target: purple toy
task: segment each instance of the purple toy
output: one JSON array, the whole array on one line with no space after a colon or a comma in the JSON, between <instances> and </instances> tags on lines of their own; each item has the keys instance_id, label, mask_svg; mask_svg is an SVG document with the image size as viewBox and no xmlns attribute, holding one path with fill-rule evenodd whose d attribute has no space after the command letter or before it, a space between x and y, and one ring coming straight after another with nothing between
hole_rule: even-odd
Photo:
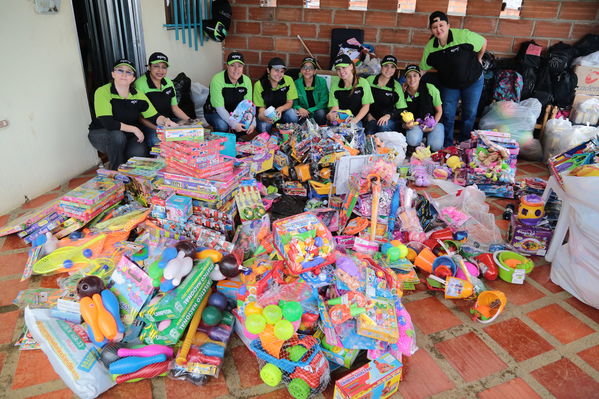
<instances>
[{"instance_id":1,"label":"purple toy","mask_svg":"<svg viewBox=\"0 0 599 399\"><path fill-rule=\"evenodd\" d=\"M430 185L430 181L429 176L426 170L426 167L422 165L415 165L412 169L412 175L414 179L415 185L421 187L426 187Z\"/></svg>"},{"instance_id":2,"label":"purple toy","mask_svg":"<svg viewBox=\"0 0 599 399\"><path fill-rule=\"evenodd\" d=\"M433 128L437 123L434 117L427 113L423 120L419 118L416 120L422 128Z\"/></svg>"}]
</instances>

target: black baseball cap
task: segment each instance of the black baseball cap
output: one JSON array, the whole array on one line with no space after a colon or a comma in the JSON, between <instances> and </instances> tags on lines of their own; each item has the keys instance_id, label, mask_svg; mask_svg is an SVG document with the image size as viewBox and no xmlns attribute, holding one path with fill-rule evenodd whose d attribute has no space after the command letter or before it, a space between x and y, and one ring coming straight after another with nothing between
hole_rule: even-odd
<instances>
[{"instance_id":1,"label":"black baseball cap","mask_svg":"<svg viewBox=\"0 0 599 399\"><path fill-rule=\"evenodd\" d=\"M282 59L278 57L273 57L268 63L268 68L270 69L274 68L275 69L285 69L287 68L285 63Z\"/></svg>"},{"instance_id":2,"label":"black baseball cap","mask_svg":"<svg viewBox=\"0 0 599 399\"><path fill-rule=\"evenodd\" d=\"M392 55L387 55L385 56L384 56L381 62L381 66L388 64L393 64L397 69L397 58Z\"/></svg>"},{"instance_id":3,"label":"black baseball cap","mask_svg":"<svg viewBox=\"0 0 599 399\"><path fill-rule=\"evenodd\" d=\"M434 22L444 21L449 22L447 16L444 12L440 11L434 11L429 17L429 28L431 27Z\"/></svg>"},{"instance_id":4,"label":"black baseball cap","mask_svg":"<svg viewBox=\"0 0 599 399\"><path fill-rule=\"evenodd\" d=\"M160 52L155 52L150 55L148 63L150 65L160 63L164 63L168 66L169 66L168 57L164 54Z\"/></svg>"},{"instance_id":5,"label":"black baseball cap","mask_svg":"<svg viewBox=\"0 0 599 399\"><path fill-rule=\"evenodd\" d=\"M418 73L420 76L421 74L420 69L418 65L414 64L410 64L405 68L404 75L404 76L408 74L406 73L413 72L411 71Z\"/></svg>"},{"instance_id":6,"label":"black baseball cap","mask_svg":"<svg viewBox=\"0 0 599 399\"><path fill-rule=\"evenodd\" d=\"M234 63L240 63L243 65L245 65L244 59L243 55L239 52L232 52L228 55L227 60L227 64L230 65Z\"/></svg>"},{"instance_id":7,"label":"black baseball cap","mask_svg":"<svg viewBox=\"0 0 599 399\"><path fill-rule=\"evenodd\" d=\"M312 64L314 67L315 68L317 67L316 62L316 60L312 57L306 57L302 60L301 67L302 67L306 64Z\"/></svg>"},{"instance_id":8,"label":"black baseball cap","mask_svg":"<svg viewBox=\"0 0 599 399\"><path fill-rule=\"evenodd\" d=\"M344 54L339 54L333 61L332 66L333 64L333 69L336 69L338 67L345 67L350 65L353 63L351 59L348 55Z\"/></svg>"},{"instance_id":9,"label":"black baseball cap","mask_svg":"<svg viewBox=\"0 0 599 399\"><path fill-rule=\"evenodd\" d=\"M135 73L136 71L136 69L134 65L130 60L124 58L120 58L122 59L119 59L114 63L113 70L120 66L127 66L133 70Z\"/></svg>"}]
</instances>

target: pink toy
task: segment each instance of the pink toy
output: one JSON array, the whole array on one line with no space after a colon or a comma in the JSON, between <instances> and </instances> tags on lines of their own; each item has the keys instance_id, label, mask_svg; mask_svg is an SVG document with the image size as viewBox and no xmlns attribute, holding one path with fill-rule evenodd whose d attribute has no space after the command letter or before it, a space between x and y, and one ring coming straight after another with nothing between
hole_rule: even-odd
<instances>
[{"instance_id":1,"label":"pink toy","mask_svg":"<svg viewBox=\"0 0 599 399\"><path fill-rule=\"evenodd\" d=\"M163 277L168 280L172 280L173 286L177 286L181 283L182 279L190 273L193 265L193 260L190 258L185 256L185 251L179 251L176 257L168 262L164 270Z\"/></svg>"},{"instance_id":2,"label":"pink toy","mask_svg":"<svg viewBox=\"0 0 599 399\"><path fill-rule=\"evenodd\" d=\"M426 128L433 128L437 123L434 117L427 113L424 119L419 118L415 120L419 123L421 127Z\"/></svg>"},{"instance_id":3,"label":"pink toy","mask_svg":"<svg viewBox=\"0 0 599 399\"><path fill-rule=\"evenodd\" d=\"M119 357L135 356L140 357L148 357L157 355L161 354L165 354L169 358L173 358L173 348L163 345L153 344L138 348L131 349L127 348L120 348L117 353Z\"/></svg>"},{"instance_id":4,"label":"pink toy","mask_svg":"<svg viewBox=\"0 0 599 399\"><path fill-rule=\"evenodd\" d=\"M422 165L415 165L413 168L412 174L414 178L415 185L421 187L426 187L430 185L430 181L429 176L426 170L426 167Z\"/></svg>"}]
</instances>

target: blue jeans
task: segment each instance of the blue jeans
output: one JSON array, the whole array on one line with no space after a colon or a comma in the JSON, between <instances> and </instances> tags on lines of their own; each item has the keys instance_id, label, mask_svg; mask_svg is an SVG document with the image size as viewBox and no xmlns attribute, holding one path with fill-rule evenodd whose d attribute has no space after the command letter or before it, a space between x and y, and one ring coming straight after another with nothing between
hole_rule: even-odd
<instances>
[{"instance_id":1,"label":"blue jeans","mask_svg":"<svg viewBox=\"0 0 599 399\"><path fill-rule=\"evenodd\" d=\"M204 116L206 120L212 127L214 132L225 132L223 133L229 132L229 126L227 122L223 119L222 119L218 113L214 112L215 113L206 113Z\"/></svg>"},{"instance_id":2,"label":"blue jeans","mask_svg":"<svg viewBox=\"0 0 599 399\"><path fill-rule=\"evenodd\" d=\"M454 145L454 125L458 102L461 98L462 120L462 125L458 141L461 142L468 139L473 128L476 116L477 110L483 87L485 77L481 74L480 78L470 86L463 89L453 89L442 86L439 87L442 101L443 113L441 121L445 128L445 134L444 147Z\"/></svg>"},{"instance_id":3,"label":"blue jeans","mask_svg":"<svg viewBox=\"0 0 599 399\"><path fill-rule=\"evenodd\" d=\"M374 134L378 132L392 131L396 131L397 121L393 119L389 119L387 123L383 125L377 125L377 121L378 120L374 119L367 122L365 128L365 134L369 135Z\"/></svg>"},{"instance_id":4,"label":"blue jeans","mask_svg":"<svg viewBox=\"0 0 599 399\"><path fill-rule=\"evenodd\" d=\"M422 143L424 135L427 134L426 141L427 145L430 146L431 152L436 152L443 148L445 132L444 125L441 123L437 123L433 129L433 130L427 133L423 133L421 126L416 126L406 132L406 137L408 145L411 146L416 147Z\"/></svg>"},{"instance_id":5,"label":"blue jeans","mask_svg":"<svg viewBox=\"0 0 599 399\"><path fill-rule=\"evenodd\" d=\"M280 119L277 123L298 123L299 120L295 109L291 108L283 112ZM260 121L257 117L256 122L257 133L267 132L270 133L272 128L272 124L267 122Z\"/></svg>"},{"instance_id":6,"label":"blue jeans","mask_svg":"<svg viewBox=\"0 0 599 399\"><path fill-rule=\"evenodd\" d=\"M89 131L88 137L90 142L94 148L108 156L109 165L109 169L113 170L117 170L118 166L126 162L129 158L137 156L140 157L147 157L147 148L145 142L138 143L135 134L124 132L120 130L94 129Z\"/></svg>"}]
</instances>

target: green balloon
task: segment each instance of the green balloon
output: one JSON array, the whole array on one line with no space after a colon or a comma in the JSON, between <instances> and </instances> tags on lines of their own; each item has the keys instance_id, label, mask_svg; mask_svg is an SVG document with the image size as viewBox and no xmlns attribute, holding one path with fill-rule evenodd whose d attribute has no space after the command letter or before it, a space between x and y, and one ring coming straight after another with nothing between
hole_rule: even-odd
<instances>
[{"instance_id":1,"label":"green balloon","mask_svg":"<svg viewBox=\"0 0 599 399\"><path fill-rule=\"evenodd\" d=\"M288 349L287 350L287 351L289 355L289 359L293 362L299 362L307 351L308 350L304 347L300 345L294 345L294 346Z\"/></svg>"},{"instance_id":2,"label":"green balloon","mask_svg":"<svg viewBox=\"0 0 599 399\"><path fill-rule=\"evenodd\" d=\"M303 310L300 303L295 301L279 301L279 305L282 311L283 318L284 318L292 322L299 320L303 314Z\"/></svg>"},{"instance_id":3,"label":"green balloon","mask_svg":"<svg viewBox=\"0 0 599 399\"><path fill-rule=\"evenodd\" d=\"M275 324L277 322L282 319L282 311L280 307L276 305L269 305L264 308L262 313L267 323L271 324Z\"/></svg>"},{"instance_id":4,"label":"green balloon","mask_svg":"<svg viewBox=\"0 0 599 399\"><path fill-rule=\"evenodd\" d=\"M401 252L400 248L396 247L392 247L388 249L387 254L388 259L390 262L394 262L400 259Z\"/></svg>"},{"instance_id":5,"label":"green balloon","mask_svg":"<svg viewBox=\"0 0 599 399\"><path fill-rule=\"evenodd\" d=\"M266 321L264 317L260 314L252 314L246 318L245 324L247 331L253 334L257 335L261 333L264 329L266 325Z\"/></svg>"},{"instance_id":6,"label":"green balloon","mask_svg":"<svg viewBox=\"0 0 599 399\"><path fill-rule=\"evenodd\" d=\"M202 321L208 326L214 326L218 325L221 321L223 316L222 311L214 306L210 305L205 308L202 314Z\"/></svg>"},{"instance_id":7,"label":"green balloon","mask_svg":"<svg viewBox=\"0 0 599 399\"><path fill-rule=\"evenodd\" d=\"M408 254L408 248L406 245L402 244L397 247L399 249L400 253L399 255L400 259L406 258L406 257Z\"/></svg>"}]
</instances>

